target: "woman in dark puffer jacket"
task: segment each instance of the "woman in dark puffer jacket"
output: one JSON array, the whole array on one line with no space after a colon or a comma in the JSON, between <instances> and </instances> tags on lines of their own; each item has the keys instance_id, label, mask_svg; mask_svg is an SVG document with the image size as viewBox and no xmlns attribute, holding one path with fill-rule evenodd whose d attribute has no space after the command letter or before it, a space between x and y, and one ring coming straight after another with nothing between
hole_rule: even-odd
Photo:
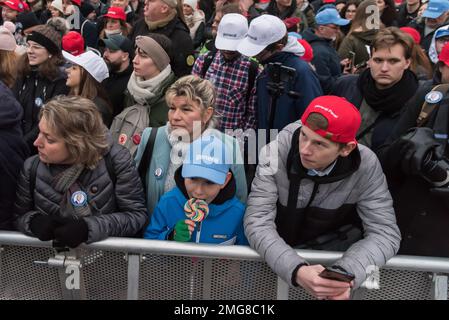
<instances>
[{"instance_id":1,"label":"woman in dark puffer jacket","mask_svg":"<svg viewBox=\"0 0 449 320\"><path fill-rule=\"evenodd\" d=\"M43 106L39 118L39 134L34 143L38 150L39 154L26 160L23 170L19 178L16 203L17 225L20 231L44 241L53 240L59 246L76 247L83 242L90 243L104 239L110 236L136 236L142 230L147 221L147 217L142 186L130 154L124 147L108 142L107 130L102 121L101 116L93 102L84 98L59 96Z\"/></svg>"}]
</instances>

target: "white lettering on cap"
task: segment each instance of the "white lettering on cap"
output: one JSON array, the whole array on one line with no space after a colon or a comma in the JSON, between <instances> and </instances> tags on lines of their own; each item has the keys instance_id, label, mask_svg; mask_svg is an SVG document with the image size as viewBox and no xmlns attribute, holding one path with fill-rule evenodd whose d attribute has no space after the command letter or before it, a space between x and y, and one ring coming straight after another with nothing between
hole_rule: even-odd
<instances>
[{"instance_id":1,"label":"white lettering on cap","mask_svg":"<svg viewBox=\"0 0 449 320\"><path fill-rule=\"evenodd\" d=\"M315 105L315 108L318 108L323 110L329 113L335 118L339 118L338 115L337 115L333 112L334 111L330 109L322 106L320 105Z\"/></svg>"},{"instance_id":2,"label":"white lettering on cap","mask_svg":"<svg viewBox=\"0 0 449 320\"><path fill-rule=\"evenodd\" d=\"M212 157L207 155L197 154L195 160L198 161L210 162L213 163L218 164L220 163L218 158Z\"/></svg>"}]
</instances>

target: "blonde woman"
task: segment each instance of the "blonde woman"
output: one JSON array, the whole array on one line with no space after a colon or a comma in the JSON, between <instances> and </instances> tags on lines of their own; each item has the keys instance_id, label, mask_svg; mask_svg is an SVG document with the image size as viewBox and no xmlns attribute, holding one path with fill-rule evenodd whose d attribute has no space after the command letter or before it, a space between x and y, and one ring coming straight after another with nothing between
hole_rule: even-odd
<instances>
[{"instance_id":1,"label":"blonde woman","mask_svg":"<svg viewBox=\"0 0 449 320\"><path fill-rule=\"evenodd\" d=\"M39 126L40 133L33 144L38 148L39 154L26 160L23 170L19 178L16 207L18 229L24 233L38 238L43 241L54 240L61 246L76 247L83 242L89 243L105 239L110 236L134 236L140 232L147 220L141 183L128 150L118 145L110 143L107 137L107 129L103 124L101 116L93 102L81 97L67 96L59 96L44 105L40 113Z\"/></svg>"},{"instance_id":2,"label":"blonde woman","mask_svg":"<svg viewBox=\"0 0 449 320\"><path fill-rule=\"evenodd\" d=\"M165 97L168 107L168 122L166 126L158 128L148 128L144 130L136 155L137 164L149 162L146 168L139 167L140 174L144 174L148 212L152 214L161 196L175 187L175 172L181 165L190 143L201 136L207 134L216 136L222 140L228 149L233 151L235 162L230 166L236 180L236 197L245 204L247 195L247 189L245 173L242 158L238 144L234 138L219 131L214 128L217 123L217 116L214 108L216 96L215 89L211 82L195 76L186 76L177 80L167 91ZM156 132L153 144L153 151L151 159L147 159L143 156L152 132Z\"/></svg>"}]
</instances>

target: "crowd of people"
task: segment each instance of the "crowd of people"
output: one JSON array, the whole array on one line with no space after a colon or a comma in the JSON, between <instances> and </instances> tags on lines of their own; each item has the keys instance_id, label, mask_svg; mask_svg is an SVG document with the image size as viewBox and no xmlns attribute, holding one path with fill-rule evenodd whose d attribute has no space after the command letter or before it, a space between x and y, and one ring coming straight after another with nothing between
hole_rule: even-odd
<instances>
[{"instance_id":1,"label":"crowd of people","mask_svg":"<svg viewBox=\"0 0 449 320\"><path fill-rule=\"evenodd\" d=\"M318 299L346 299L367 277L370 266L382 266L396 254L449 257L449 245L444 241L449 224L449 95L449 0L186 0L1 0L0 31L0 230L17 230L60 247L73 248L113 236L228 245L250 245L281 278L291 286L301 286ZM323 277L323 265L310 265L294 249L344 251L343 257L335 262L332 269L353 277L349 283Z\"/></svg>"}]
</instances>

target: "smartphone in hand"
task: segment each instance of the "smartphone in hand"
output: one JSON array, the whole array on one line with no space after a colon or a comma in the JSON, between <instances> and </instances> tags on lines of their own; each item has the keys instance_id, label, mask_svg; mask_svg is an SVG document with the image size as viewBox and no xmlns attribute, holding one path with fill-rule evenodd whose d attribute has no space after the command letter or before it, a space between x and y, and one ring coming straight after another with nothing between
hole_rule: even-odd
<instances>
[{"instance_id":1,"label":"smartphone in hand","mask_svg":"<svg viewBox=\"0 0 449 320\"><path fill-rule=\"evenodd\" d=\"M327 267L318 275L321 277L328 279L344 282L350 283L355 277L353 274L346 272L340 268L336 267Z\"/></svg>"}]
</instances>

